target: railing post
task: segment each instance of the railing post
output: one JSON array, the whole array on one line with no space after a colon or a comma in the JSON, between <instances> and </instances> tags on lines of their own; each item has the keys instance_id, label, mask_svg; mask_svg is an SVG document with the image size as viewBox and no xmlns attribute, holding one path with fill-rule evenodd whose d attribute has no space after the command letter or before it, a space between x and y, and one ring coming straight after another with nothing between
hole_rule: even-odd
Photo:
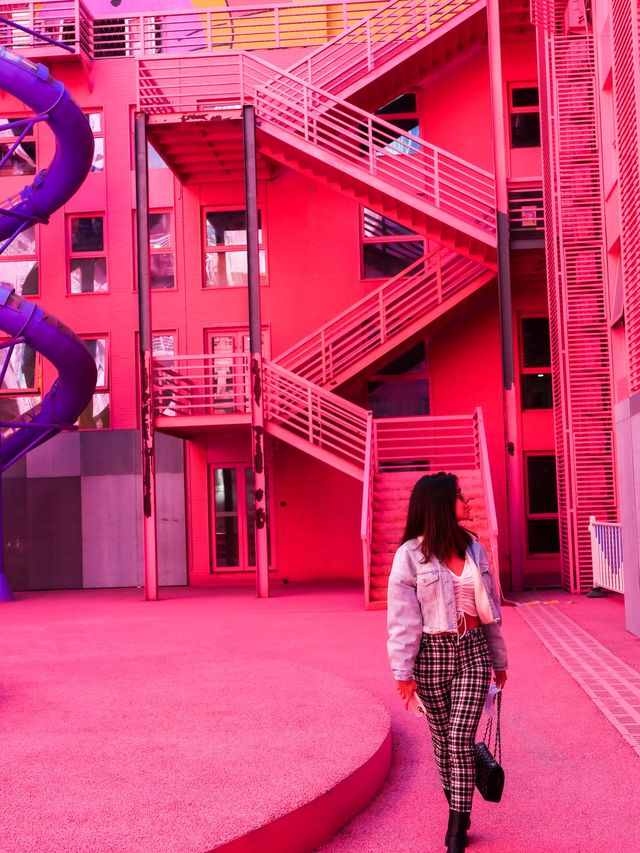
<instances>
[{"instance_id":1,"label":"railing post","mask_svg":"<svg viewBox=\"0 0 640 853\"><path fill-rule=\"evenodd\" d=\"M379 325L379 338L380 344L384 343L387 337L386 324L385 304L382 289L379 293L378 301Z\"/></svg>"},{"instance_id":2,"label":"railing post","mask_svg":"<svg viewBox=\"0 0 640 853\"><path fill-rule=\"evenodd\" d=\"M206 12L206 16L205 18L207 30L206 36L207 40L207 47L210 52L213 48L213 32L212 17L212 13L210 10Z\"/></svg>"},{"instance_id":3,"label":"railing post","mask_svg":"<svg viewBox=\"0 0 640 853\"><path fill-rule=\"evenodd\" d=\"M274 10L275 13L274 18L274 35L275 47L278 48L280 47L280 7L276 6Z\"/></svg>"},{"instance_id":4,"label":"railing post","mask_svg":"<svg viewBox=\"0 0 640 853\"><path fill-rule=\"evenodd\" d=\"M326 342L326 337L324 327L320 334L320 344L321 362L321 366L322 384L326 386L328 379L327 363Z\"/></svg>"},{"instance_id":5,"label":"railing post","mask_svg":"<svg viewBox=\"0 0 640 853\"><path fill-rule=\"evenodd\" d=\"M304 132L304 138L308 141L310 137L309 116L309 108L308 99L309 89L307 85L303 84L303 110Z\"/></svg>"},{"instance_id":6,"label":"railing post","mask_svg":"<svg viewBox=\"0 0 640 853\"><path fill-rule=\"evenodd\" d=\"M370 118L367 123L368 131L369 157L369 168L371 175L375 174L375 154L373 140L373 126L372 121Z\"/></svg>"},{"instance_id":7,"label":"railing post","mask_svg":"<svg viewBox=\"0 0 640 853\"><path fill-rule=\"evenodd\" d=\"M372 45L371 40L371 31L370 22L371 21L367 20L366 25L366 35L367 57L367 67L370 71L373 67Z\"/></svg>"},{"instance_id":8,"label":"railing post","mask_svg":"<svg viewBox=\"0 0 640 853\"><path fill-rule=\"evenodd\" d=\"M310 443L313 443L313 403L312 388L310 385L307 389L307 397L308 419L308 439Z\"/></svg>"},{"instance_id":9,"label":"railing post","mask_svg":"<svg viewBox=\"0 0 640 853\"><path fill-rule=\"evenodd\" d=\"M439 150L434 149L433 165L434 171L434 203L438 208L440 205L440 175Z\"/></svg>"}]
</instances>

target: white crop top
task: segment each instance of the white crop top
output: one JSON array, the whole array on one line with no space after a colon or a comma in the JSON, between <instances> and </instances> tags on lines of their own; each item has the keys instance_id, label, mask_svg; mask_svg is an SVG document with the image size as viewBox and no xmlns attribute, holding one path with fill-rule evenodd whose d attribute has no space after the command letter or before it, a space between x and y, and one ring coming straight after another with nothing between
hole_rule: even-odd
<instances>
[{"instance_id":1,"label":"white crop top","mask_svg":"<svg viewBox=\"0 0 640 853\"><path fill-rule=\"evenodd\" d=\"M471 558L467 552L463 569L460 577L450 570L454 586L456 602L456 611L459 621L465 613L472 616L478 617L478 613L476 605L473 574L471 563Z\"/></svg>"}]
</instances>

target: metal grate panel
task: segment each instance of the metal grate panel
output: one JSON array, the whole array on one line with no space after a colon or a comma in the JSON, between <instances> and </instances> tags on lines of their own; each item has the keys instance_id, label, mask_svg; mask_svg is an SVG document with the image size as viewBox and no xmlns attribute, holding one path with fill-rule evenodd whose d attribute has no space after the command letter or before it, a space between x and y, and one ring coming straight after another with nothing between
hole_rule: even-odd
<instances>
[{"instance_id":1,"label":"metal grate panel","mask_svg":"<svg viewBox=\"0 0 640 853\"><path fill-rule=\"evenodd\" d=\"M534 1L541 97L544 201L556 443L562 576L565 588L578 592L592 588L592 573L589 518L590 514L611 522L618 517L614 465L611 359L605 285L606 254L599 142L593 36L588 19L579 3Z\"/></svg>"}]
</instances>

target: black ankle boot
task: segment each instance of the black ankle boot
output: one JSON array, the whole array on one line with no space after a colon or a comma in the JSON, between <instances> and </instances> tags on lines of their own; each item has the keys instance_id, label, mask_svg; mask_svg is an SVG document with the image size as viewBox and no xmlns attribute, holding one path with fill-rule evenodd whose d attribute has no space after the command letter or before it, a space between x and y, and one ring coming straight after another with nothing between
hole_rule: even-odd
<instances>
[{"instance_id":1,"label":"black ankle boot","mask_svg":"<svg viewBox=\"0 0 640 853\"><path fill-rule=\"evenodd\" d=\"M465 834L466 838L466 843L469 843L468 835L468 831L470 827L470 813L467 813L466 830ZM451 804L451 793L449 789L443 788L444 793L448 803ZM445 846L447 846L449 841L449 829L445 836Z\"/></svg>"},{"instance_id":2,"label":"black ankle boot","mask_svg":"<svg viewBox=\"0 0 640 853\"><path fill-rule=\"evenodd\" d=\"M445 842L447 849L447 853L464 853L468 844L467 830L470 822L470 814L467 812L460 812L450 809L449 816L449 820Z\"/></svg>"}]
</instances>

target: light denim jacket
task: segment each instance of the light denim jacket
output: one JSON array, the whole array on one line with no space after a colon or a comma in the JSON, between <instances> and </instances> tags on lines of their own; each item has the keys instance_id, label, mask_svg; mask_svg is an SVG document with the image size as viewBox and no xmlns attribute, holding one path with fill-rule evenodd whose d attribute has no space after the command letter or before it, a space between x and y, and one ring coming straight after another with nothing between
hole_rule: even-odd
<instances>
[{"instance_id":1,"label":"light denim jacket","mask_svg":"<svg viewBox=\"0 0 640 853\"><path fill-rule=\"evenodd\" d=\"M387 621L389 637L387 646L390 663L396 680L408 680L413 678L413 672L423 633L451 632L457 635L457 617L454 585L449 569L435 558L425 562L418 539L413 539L402 544L395 554L388 587L388 608ZM479 542L473 541L467 551L480 571L480 575L488 595L494 622L481 625L488 644L494 670L505 670L507 666L507 652L501 629L501 613L498 592L485 549Z\"/></svg>"}]
</instances>

